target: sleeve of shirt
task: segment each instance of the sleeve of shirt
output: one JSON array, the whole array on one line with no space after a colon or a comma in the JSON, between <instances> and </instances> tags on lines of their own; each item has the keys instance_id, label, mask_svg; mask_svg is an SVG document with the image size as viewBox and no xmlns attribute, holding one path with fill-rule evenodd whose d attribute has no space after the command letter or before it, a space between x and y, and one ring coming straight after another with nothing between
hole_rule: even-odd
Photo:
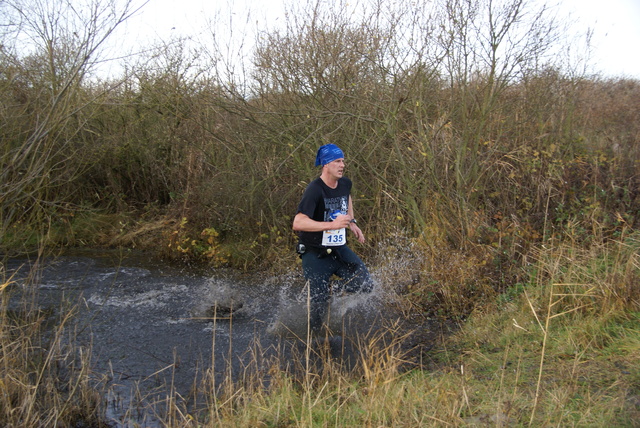
<instances>
[{"instance_id":1,"label":"sleeve of shirt","mask_svg":"<svg viewBox=\"0 0 640 428\"><path fill-rule=\"evenodd\" d=\"M309 218L313 219L320 201L321 195L318 191L317 186L311 183L306 189L300 202L297 209L297 212L307 215Z\"/></svg>"}]
</instances>

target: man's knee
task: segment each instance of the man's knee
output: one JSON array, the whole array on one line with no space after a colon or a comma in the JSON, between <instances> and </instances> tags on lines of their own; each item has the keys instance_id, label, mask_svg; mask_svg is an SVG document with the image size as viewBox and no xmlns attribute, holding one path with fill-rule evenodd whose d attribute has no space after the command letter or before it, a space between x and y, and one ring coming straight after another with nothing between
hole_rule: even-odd
<instances>
[{"instance_id":1,"label":"man's knee","mask_svg":"<svg viewBox=\"0 0 640 428\"><path fill-rule=\"evenodd\" d=\"M361 292L368 293L373 290L373 282L369 274L367 269L362 265L361 268L357 270L353 276L350 280L346 282L345 287L345 291L352 293L357 293Z\"/></svg>"},{"instance_id":2,"label":"man's knee","mask_svg":"<svg viewBox=\"0 0 640 428\"><path fill-rule=\"evenodd\" d=\"M311 301L321 303L328 301L329 297L329 281L323 277L311 276L313 277L308 278L309 288L309 296Z\"/></svg>"}]
</instances>

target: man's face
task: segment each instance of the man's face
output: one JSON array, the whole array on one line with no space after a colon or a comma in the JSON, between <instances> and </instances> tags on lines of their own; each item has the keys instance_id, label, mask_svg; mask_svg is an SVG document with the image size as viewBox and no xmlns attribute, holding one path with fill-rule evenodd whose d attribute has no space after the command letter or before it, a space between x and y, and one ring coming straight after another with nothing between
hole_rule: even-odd
<instances>
[{"instance_id":1,"label":"man's face","mask_svg":"<svg viewBox=\"0 0 640 428\"><path fill-rule=\"evenodd\" d=\"M325 165L326 168L330 175L336 177L336 178L340 178L343 176L345 165L344 159L342 157L341 159L337 159Z\"/></svg>"}]
</instances>

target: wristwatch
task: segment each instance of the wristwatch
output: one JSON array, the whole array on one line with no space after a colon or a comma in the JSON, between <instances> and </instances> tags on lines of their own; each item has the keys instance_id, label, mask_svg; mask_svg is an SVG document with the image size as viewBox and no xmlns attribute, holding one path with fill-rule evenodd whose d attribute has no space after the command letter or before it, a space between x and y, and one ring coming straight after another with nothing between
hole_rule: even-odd
<instances>
[{"instance_id":1,"label":"wristwatch","mask_svg":"<svg viewBox=\"0 0 640 428\"><path fill-rule=\"evenodd\" d=\"M350 220L350 224L351 223L357 224L357 222L355 218L354 218Z\"/></svg>"}]
</instances>

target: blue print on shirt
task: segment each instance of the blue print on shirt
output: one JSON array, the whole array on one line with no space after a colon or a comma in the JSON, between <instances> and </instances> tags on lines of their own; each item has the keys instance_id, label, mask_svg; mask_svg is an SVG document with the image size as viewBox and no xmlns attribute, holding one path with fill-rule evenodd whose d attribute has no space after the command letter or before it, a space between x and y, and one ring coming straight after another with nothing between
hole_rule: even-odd
<instances>
[{"instance_id":1,"label":"blue print on shirt","mask_svg":"<svg viewBox=\"0 0 640 428\"><path fill-rule=\"evenodd\" d=\"M331 221L335 219L338 215L346 215L348 210L348 199L345 195L340 197L328 198L324 199L325 210L324 219L326 221Z\"/></svg>"}]
</instances>

